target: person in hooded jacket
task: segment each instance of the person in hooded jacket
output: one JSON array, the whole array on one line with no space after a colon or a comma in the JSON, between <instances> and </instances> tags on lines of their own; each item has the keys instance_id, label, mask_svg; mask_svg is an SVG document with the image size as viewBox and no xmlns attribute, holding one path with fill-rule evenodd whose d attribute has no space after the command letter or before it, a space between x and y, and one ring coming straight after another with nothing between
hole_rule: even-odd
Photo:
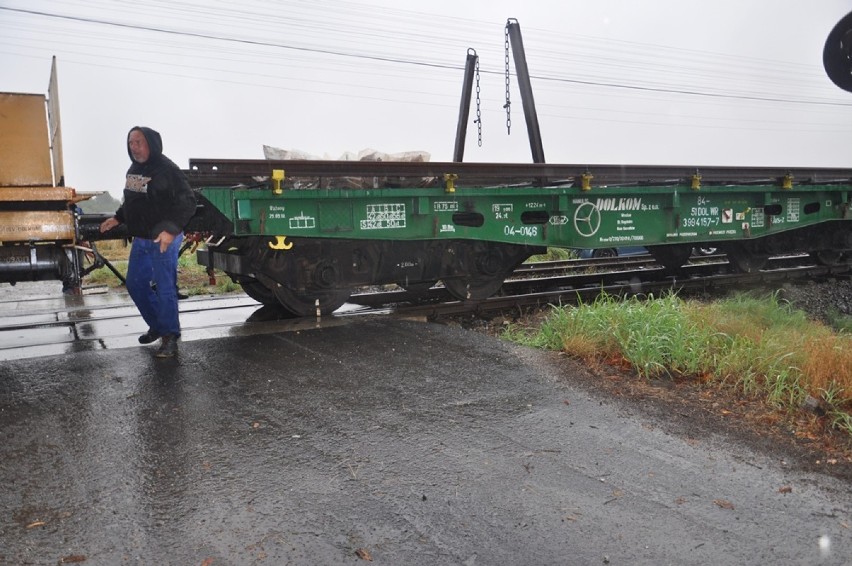
<instances>
[{"instance_id":1,"label":"person in hooded jacket","mask_svg":"<svg viewBox=\"0 0 852 566\"><path fill-rule=\"evenodd\" d=\"M181 332L179 320L177 288L177 265L184 227L195 212L196 204L193 192L181 169L162 153L162 140L160 134L151 128L136 126L129 131L127 140L128 150L132 163L127 172L122 204L113 217L101 222L100 231L105 232L125 223L128 235L133 238L126 279L128 292L149 328L139 339L140 344L148 344L160 339L160 346L155 355L159 357L171 357L176 355Z\"/></svg>"}]
</instances>

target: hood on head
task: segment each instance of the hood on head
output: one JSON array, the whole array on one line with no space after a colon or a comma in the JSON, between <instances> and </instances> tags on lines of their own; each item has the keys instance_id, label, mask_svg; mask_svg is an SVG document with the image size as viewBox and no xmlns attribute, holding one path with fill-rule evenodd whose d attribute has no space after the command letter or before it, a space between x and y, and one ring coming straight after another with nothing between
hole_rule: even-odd
<instances>
[{"instance_id":1,"label":"hood on head","mask_svg":"<svg viewBox=\"0 0 852 566\"><path fill-rule=\"evenodd\" d=\"M140 131L144 136L148 144L150 153L148 160L149 162L155 160L161 156L163 151L161 135L156 131L149 127L135 126L128 131L127 140L129 140L130 133L136 130ZM126 144L129 157L133 161L135 161L131 152L128 144Z\"/></svg>"}]
</instances>

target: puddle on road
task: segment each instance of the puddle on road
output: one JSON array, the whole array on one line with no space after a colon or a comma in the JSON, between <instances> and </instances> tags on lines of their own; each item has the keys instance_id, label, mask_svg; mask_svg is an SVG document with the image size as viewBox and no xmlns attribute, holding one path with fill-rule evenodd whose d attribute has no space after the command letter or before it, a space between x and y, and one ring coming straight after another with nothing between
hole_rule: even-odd
<instances>
[{"instance_id":1,"label":"puddle on road","mask_svg":"<svg viewBox=\"0 0 852 566\"><path fill-rule=\"evenodd\" d=\"M0 298L0 360L13 360L74 353L91 350L139 347L138 336L147 329L125 291L74 296L48 291L45 284L37 284L25 291L18 299ZM182 333L181 342L218 338L308 330L347 324L367 313L376 314L375 310L355 304L346 304L333 314L317 318L295 318L280 306L260 305L245 295L235 294L226 296L194 297L180 302Z\"/></svg>"}]
</instances>

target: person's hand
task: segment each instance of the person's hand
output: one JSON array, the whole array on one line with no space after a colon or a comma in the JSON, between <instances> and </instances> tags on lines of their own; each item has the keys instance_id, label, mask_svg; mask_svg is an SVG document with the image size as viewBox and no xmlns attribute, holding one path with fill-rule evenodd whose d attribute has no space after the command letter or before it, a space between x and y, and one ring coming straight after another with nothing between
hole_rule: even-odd
<instances>
[{"instance_id":1,"label":"person's hand","mask_svg":"<svg viewBox=\"0 0 852 566\"><path fill-rule=\"evenodd\" d=\"M117 218L112 217L103 221L100 225L100 232L103 233L108 231L114 228L120 224Z\"/></svg>"},{"instance_id":2,"label":"person's hand","mask_svg":"<svg viewBox=\"0 0 852 566\"><path fill-rule=\"evenodd\" d=\"M161 253L165 253L173 241L175 236L166 231L162 231L153 242L160 244L160 249Z\"/></svg>"}]
</instances>

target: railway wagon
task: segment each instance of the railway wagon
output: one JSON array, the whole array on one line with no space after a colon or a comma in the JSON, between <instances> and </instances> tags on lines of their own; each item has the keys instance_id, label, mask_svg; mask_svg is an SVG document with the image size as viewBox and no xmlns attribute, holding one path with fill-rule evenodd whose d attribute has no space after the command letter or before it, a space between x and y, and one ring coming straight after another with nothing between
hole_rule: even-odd
<instances>
[{"instance_id":1,"label":"railway wagon","mask_svg":"<svg viewBox=\"0 0 852 566\"><path fill-rule=\"evenodd\" d=\"M189 177L206 201L204 205L221 215L228 230L212 230L206 248L199 251L199 263L225 271L260 303L279 303L298 315L333 311L346 301L355 286L395 283L409 290L428 288L440 280L450 294L461 300L482 300L497 291L506 277L525 259L550 247L597 249L626 245L644 245L664 268L675 272L697 246L721 248L740 271L758 270L771 254L807 251L823 264L845 265L852 250L852 226L848 202L852 187L852 169L668 167L542 164L420 163L306 161L278 162L246 160L231 161L194 159L190 163ZM352 178L371 180L369 188L349 188ZM414 178L421 187L405 188Z\"/></svg>"}]
</instances>

